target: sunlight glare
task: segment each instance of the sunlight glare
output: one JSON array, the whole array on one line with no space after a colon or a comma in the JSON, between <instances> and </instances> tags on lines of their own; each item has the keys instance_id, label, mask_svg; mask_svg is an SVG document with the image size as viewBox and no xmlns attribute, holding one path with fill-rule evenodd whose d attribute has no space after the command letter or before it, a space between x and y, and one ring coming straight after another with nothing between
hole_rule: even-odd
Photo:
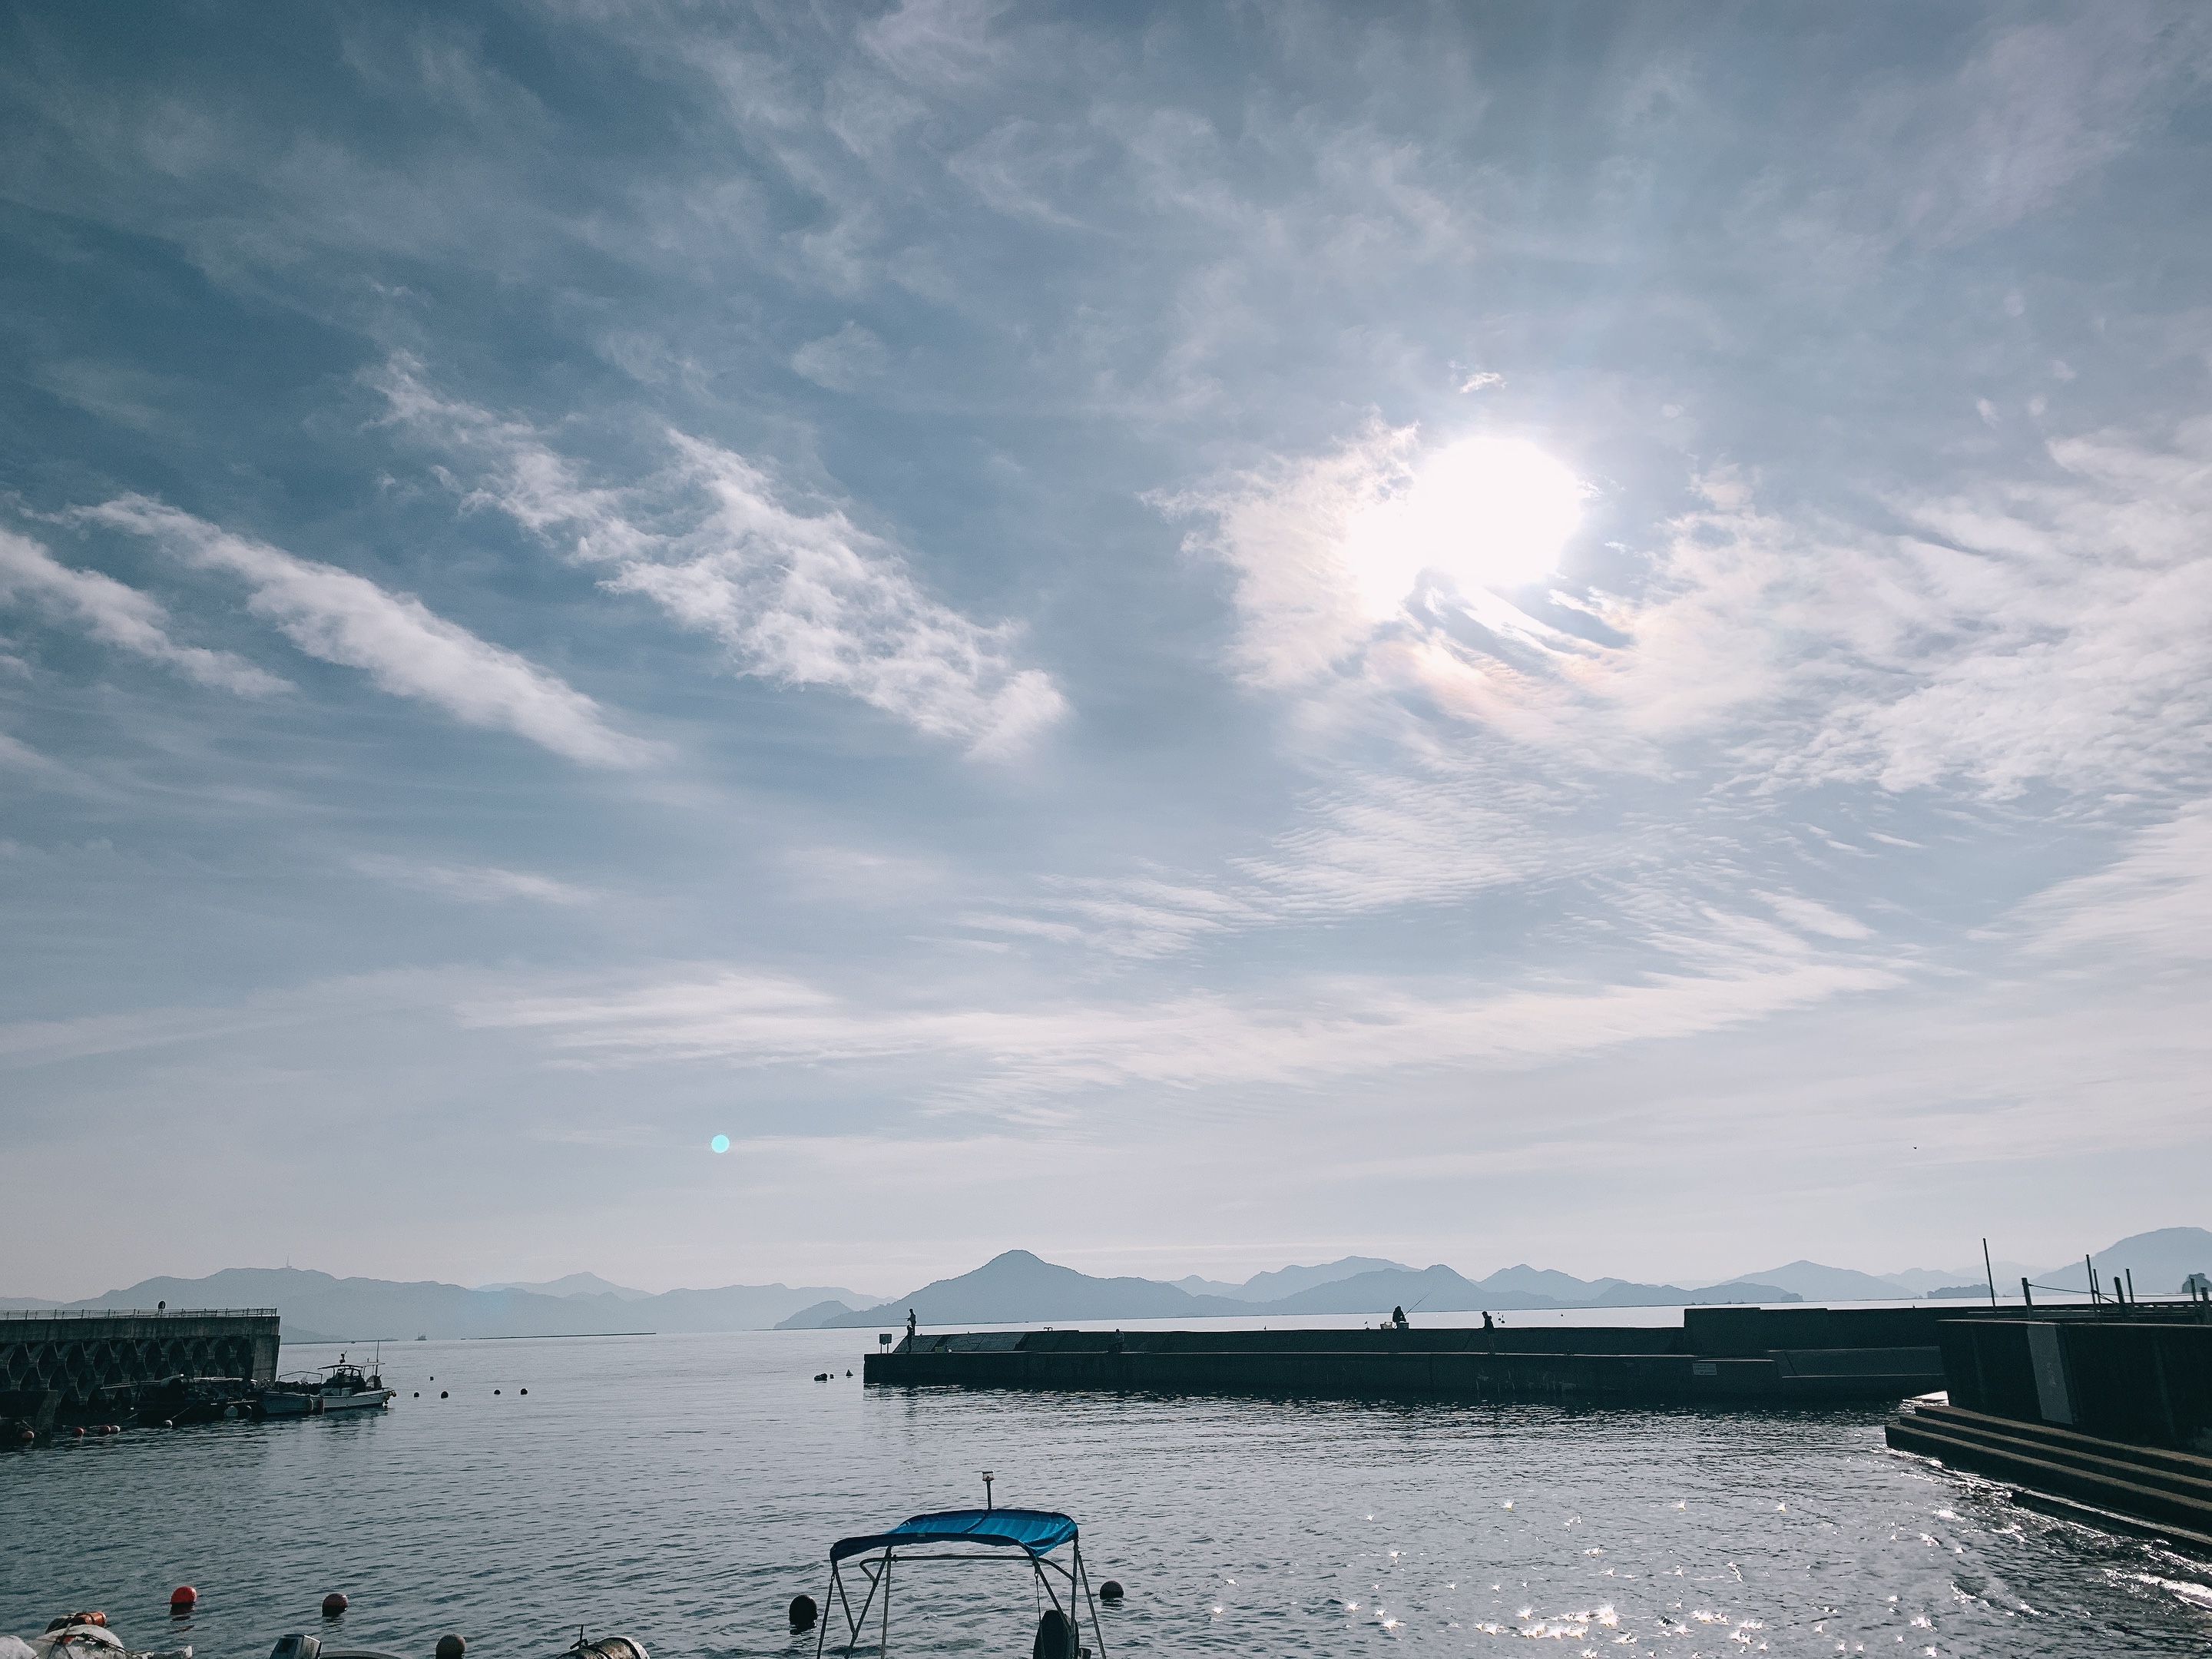
<instances>
[{"instance_id":1,"label":"sunlight glare","mask_svg":"<svg viewBox=\"0 0 2212 1659\"><path fill-rule=\"evenodd\" d=\"M1459 585L1513 588L1540 579L1555 569L1566 540L1580 523L1583 485L1568 468L1525 439L1479 436L1449 445L1427 459L1404 493L1355 517L1345 548L1365 609L1376 619L1393 616L1407 599L1423 571L1435 571Z\"/></svg>"}]
</instances>

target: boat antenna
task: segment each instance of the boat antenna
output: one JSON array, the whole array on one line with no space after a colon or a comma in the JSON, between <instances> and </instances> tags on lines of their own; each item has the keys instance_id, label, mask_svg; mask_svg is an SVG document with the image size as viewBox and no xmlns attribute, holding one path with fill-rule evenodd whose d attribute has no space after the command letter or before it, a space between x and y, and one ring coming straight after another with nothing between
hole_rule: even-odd
<instances>
[{"instance_id":1,"label":"boat antenna","mask_svg":"<svg viewBox=\"0 0 2212 1659\"><path fill-rule=\"evenodd\" d=\"M993 1509L992 1486L994 1480L994 1473L989 1470L986 1470L981 1473L986 1489L986 1509L988 1512Z\"/></svg>"}]
</instances>

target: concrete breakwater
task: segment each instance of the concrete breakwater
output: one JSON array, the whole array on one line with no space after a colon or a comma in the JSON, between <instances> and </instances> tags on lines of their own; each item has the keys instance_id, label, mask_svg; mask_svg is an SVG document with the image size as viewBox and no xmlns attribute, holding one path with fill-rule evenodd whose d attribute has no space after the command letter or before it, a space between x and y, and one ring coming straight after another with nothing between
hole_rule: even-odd
<instances>
[{"instance_id":1,"label":"concrete breakwater","mask_svg":"<svg viewBox=\"0 0 2212 1659\"><path fill-rule=\"evenodd\" d=\"M0 1418L12 1418L41 1431L90 1410L100 1389L148 1383L174 1376L238 1377L264 1388L276 1378L281 1322L275 1309L252 1310L7 1311L0 1314Z\"/></svg>"},{"instance_id":2,"label":"concrete breakwater","mask_svg":"<svg viewBox=\"0 0 2212 1659\"><path fill-rule=\"evenodd\" d=\"M2099 1525L2134 1522L2197 1553L2212 1551L2212 1307L2198 1304L2179 1317L2130 1304L2108 1318L2064 1322L2017 1316L1946 1325L1942 1334L1948 1403L1915 1402L1887 1427L1889 1445L2018 1485L2046 1508L2056 1503L2086 1508Z\"/></svg>"},{"instance_id":3,"label":"concrete breakwater","mask_svg":"<svg viewBox=\"0 0 2212 1659\"><path fill-rule=\"evenodd\" d=\"M1549 1400L1579 1403L1781 1403L1896 1400L1944 1386L1937 1323L1998 1313L1948 1307L1861 1310L1726 1308L1688 1309L1680 1327L1134 1332L1088 1331L978 1332L916 1336L865 1358L864 1380L872 1384L1385 1397Z\"/></svg>"}]
</instances>

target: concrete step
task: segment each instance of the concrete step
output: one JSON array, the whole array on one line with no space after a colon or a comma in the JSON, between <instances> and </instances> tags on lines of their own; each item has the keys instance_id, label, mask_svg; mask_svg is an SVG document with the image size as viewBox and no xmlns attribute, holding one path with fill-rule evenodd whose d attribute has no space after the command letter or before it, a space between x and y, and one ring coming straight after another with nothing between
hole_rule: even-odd
<instances>
[{"instance_id":1,"label":"concrete step","mask_svg":"<svg viewBox=\"0 0 2212 1659\"><path fill-rule=\"evenodd\" d=\"M2146 1469L2139 1464L2051 1446L2033 1439L1960 1431L1939 1420L1923 1420L1923 1413L1902 1413L1887 1426L1886 1437L1889 1446L1937 1459L1948 1465L1965 1468L2156 1525L2198 1547L2212 1547L2212 1484Z\"/></svg>"},{"instance_id":2,"label":"concrete step","mask_svg":"<svg viewBox=\"0 0 2212 1659\"><path fill-rule=\"evenodd\" d=\"M2131 1464L2141 1468L2195 1481L2212 1483L2212 1456L2168 1448L2146 1446L2089 1435L2060 1425L1997 1416L1948 1406L1923 1405L1914 1407L1911 1415L1954 1434L1992 1435L2014 1441Z\"/></svg>"},{"instance_id":3,"label":"concrete step","mask_svg":"<svg viewBox=\"0 0 2212 1659\"><path fill-rule=\"evenodd\" d=\"M1954 1442L1984 1448L1998 1455L2024 1456L2092 1474L2166 1492L2212 1506L2212 1480L2144 1466L2127 1459L2109 1456L2069 1446L2051 1446L2039 1442L2004 1437L1981 1430L1937 1422L1928 1427Z\"/></svg>"}]
</instances>

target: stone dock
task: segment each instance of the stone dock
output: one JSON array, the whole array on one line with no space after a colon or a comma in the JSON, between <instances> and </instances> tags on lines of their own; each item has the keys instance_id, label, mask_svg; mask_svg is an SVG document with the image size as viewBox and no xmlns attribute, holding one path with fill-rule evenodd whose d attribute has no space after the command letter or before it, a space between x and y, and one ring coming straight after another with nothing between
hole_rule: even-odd
<instances>
[{"instance_id":1,"label":"stone dock","mask_svg":"<svg viewBox=\"0 0 2212 1659\"><path fill-rule=\"evenodd\" d=\"M2107 1305L2100 1317L2061 1322L2027 1313L1943 1327L1942 1342L1948 1401L1913 1401L1886 1429L1888 1445L2013 1484L2021 1500L2110 1529L2144 1533L2212 1559L2212 1305L2196 1304L2192 1314L2144 1304Z\"/></svg>"},{"instance_id":2,"label":"stone dock","mask_svg":"<svg viewBox=\"0 0 2212 1659\"><path fill-rule=\"evenodd\" d=\"M102 1388L150 1382L174 1376L240 1377L264 1388L276 1378L281 1322L276 1309L248 1310L0 1310L0 1418L13 1418L40 1429L83 1416Z\"/></svg>"},{"instance_id":3,"label":"stone dock","mask_svg":"<svg viewBox=\"0 0 2212 1659\"><path fill-rule=\"evenodd\" d=\"M950 1385L1043 1390L1091 1389L1164 1393L1548 1401L1580 1404L1778 1404L1896 1401L1945 1386L1939 1323L2000 1316L2000 1310L1948 1304L1881 1309L1714 1307L1686 1309L1680 1325L1658 1327L1548 1326L1356 1330L988 1331L921 1335L865 1358L865 1381L878 1386Z\"/></svg>"}]
</instances>

